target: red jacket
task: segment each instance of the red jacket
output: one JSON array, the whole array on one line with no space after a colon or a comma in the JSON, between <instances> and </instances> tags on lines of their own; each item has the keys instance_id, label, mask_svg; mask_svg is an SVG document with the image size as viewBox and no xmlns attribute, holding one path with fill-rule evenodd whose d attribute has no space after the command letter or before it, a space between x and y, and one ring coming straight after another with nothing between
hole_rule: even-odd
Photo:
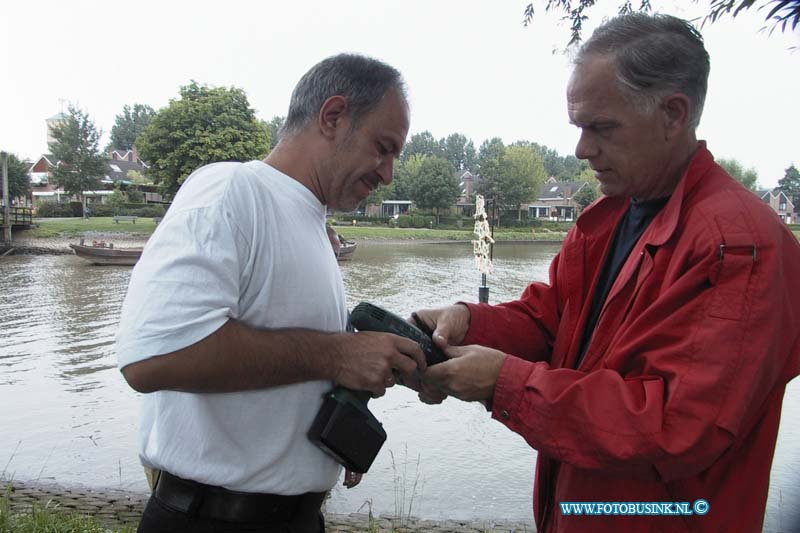
<instances>
[{"instance_id":1,"label":"red jacket","mask_svg":"<svg viewBox=\"0 0 800 533\"><path fill-rule=\"evenodd\" d=\"M785 384L800 372L800 244L767 205L724 173L702 143L672 196L636 244L609 293L590 344L578 369L574 366L595 285L616 226L627 208L628 199L603 197L584 211L550 267L550 283L530 283L519 300L494 306L470 304L471 324L464 344L490 345L507 353L493 396L493 416L539 451L534 492L534 511L538 531L761 531ZM691 502L707 499L711 510L703 516L566 516L560 511L559 502Z\"/></svg>"}]
</instances>

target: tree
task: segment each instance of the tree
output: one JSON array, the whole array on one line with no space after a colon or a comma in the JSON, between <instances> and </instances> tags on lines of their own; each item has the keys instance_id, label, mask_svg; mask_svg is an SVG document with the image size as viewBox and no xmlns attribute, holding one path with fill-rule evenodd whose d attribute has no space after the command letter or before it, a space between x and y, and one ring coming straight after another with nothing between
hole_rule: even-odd
<instances>
[{"instance_id":1,"label":"tree","mask_svg":"<svg viewBox=\"0 0 800 533\"><path fill-rule=\"evenodd\" d=\"M516 209L517 218L521 219L520 205L532 199L538 191L539 186L546 178L546 173L541 155L534 145L526 141L520 141L504 148L501 138L494 138L484 142L480 147L478 159L478 167L481 179L477 184L477 192L488 199L493 199L499 210Z\"/></svg>"},{"instance_id":2,"label":"tree","mask_svg":"<svg viewBox=\"0 0 800 533\"><path fill-rule=\"evenodd\" d=\"M120 209L124 208L125 200L125 196L121 191L119 182L115 183L113 192L108 196L108 202L113 209L115 214L118 214Z\"/></svg>"},{"instance_id":3,"label":"tree","mask_svg":"<svg viewBox=\"0 0 800 533\"><path fill-rule=\"evenodd\" d=\"M441 139L439 143L442 154L454 167L457 170L475 169L476 153L474 145L472 141L462 134L454 133L445 138Z\"/></svg>"},{"instance_id":4,"label":"tree","mask_svg":"<svg viewBox=\"0 0 800 533\"><path fill-rule=\"evenodd\" d=\"M268 122L262 121L262 123L266 129L269 135L269 151L271 151L277 144L279 140L279 132L283 125L285 121L285 116L275 116Z\"/></svg>"},{"instance_id":5,"label":"tree","mask_svg":"<svg viewBox=\"0 0 800 533\"><path fill-rule=\"evenodd\" d=\"M68 118L62 123L52 128L52 136L55 141L48 146L56 162L52 172L53 184L62 187L67 194L74 195L81 201L84 214L86 209L86 199L84 195L84 191L96 188L100 177L104 175L105 169L105 159L99 152L99 141L101 133L97 129L87 113L70 104L68 110Z\"/></svg>"},{"instance_id":6,"label":"tree","mask_svg":"<svg viewBox=\"0 0 800 533\"><path fill-rule=\"evenodd\" d=\"M759 10L768 10L764 20L772 22L771 32L780 27L782 32L786 31L787 25L791 24L791 32L795 29L800 21L800 0L762 0L758 2L754 0L710 0L709 10L702 21L703 26L706 22L713 23L730 13L733 19L744 10L748 10L759 2ZM571 23L571 38L567 46L571 46L580 42L582 38L583 23L588 19L586 11L597 3L597 0L578 0L574 6L572 0L547 0L544 11L555 11L559 10L564 12L562 19ZM647 12L652 10L649 0L641 0L638 9L634 9L631 0L620 0L619 13L624 14L636 11ZM532 21L535 13L534 8L534 3L529 3L524 10L523 25L528 26Z\"/></svg>"},{"instance_id":7,"label":"tree","mask_svg":"<svg viewBox=\"0 0 800 533\"><path fill-rule=\"evenodd\" d=\"M136 188L131 187L126 191L127 201L130 203L144 203L144 195L141 191Z\"/></svg>"},{"instance_id":8,"label":"tree","mask_svg":"<svg viewBox=\"0 0 800 533\"><path fill-rule=\"evenodd\" d=\"M757 187L757 182L758 176L756 171L752 168L745 170L741 164L737 160L720 158L715 161L721 166L735 179L747 188L753 191L755 191Z\"/></svg>"},{"instance_id":9,"label":"tree","mask_svg":"<svg viewBox=\"0 0 800 533\"><path fill-rule=\"evenodd\" d=\"M460 189L456 175L456 170L448 160L442 157L434 156L424 157L419 166L418 173L410 183L410 197L420 209L434 209L438 218L440 210L451 207L455 202L460 194Z\"/></svg>"},{"instance_id":10,"label":"tree","mask_svg":"<svg viewBox=\"0 0 800 533\"><path fill-rule=\"evenodd\" d=\"M793 164L785 170L785 176L778 181L778 186L791 200L794 205L796 210L800 210L800 172Z\"/></svg>"},{"instance_id":11,"label":"tree","mask_svg":"<svg viewBox=\"0 0 800 533\"><path fill-rule=\"evenodd\" d=\"M581 211L587 207L598 198L598 192L595 183L587 182L578 192L573 195L572 200L580 206Z\"/></svg>"},{"instance_id":12,"label":"tree","mask_svg":"<svg viewBox=\"0 0 800 533\"><path fill-rule=\"evenodd\" d=\"M8 179L9 197L14 198L27 195L30 188L30 178L28 171L30 164L21 160L14 153L7 153L7 165ZM3 192L0 189L0 194Z\"/></svg>"},{"instance_id":13,"label":"tree","mask_svg":"<svg viewBox=\"0 0 800 533\"><path fill-rule=\"evenodd\" d=\"M127 180L136 185L141 185L152 184L152 180L151 180L141 172L134 170L128 170L126 173Z\"/></svg>"},{"instance_id":14,"label":"tree","mask_svg":"<svg viewBox=\"0 0 800 533\"><path fill-rule=\"evenodd\" d=\"M137 140L137 147L142 158L151 164L147 172L161 187L166 196L173 196L185 179L196 169L211 162L232 161L243 161L263 158L269 150L269 135L264 126L257 120L244 91L237 88L212 88L192 82L180 89L180 98L171 100L167 107L159 110Z\"/></svg>"},{"instance_id":15,"label":"tree","mask_svg":"<svg viewBox=\"0 0 800 533\"><path fill-rule=\"evenodd\" d=\"M498 187L500 194L496 197L498 205L504 207L514 207L517 213L517 219L521 220L520 205L531 200L536 196L540 186L547 177L541 156L532 145L524 143L515 143L506 148L500 161L500 170Z\"/></svg>"},{"instance_id":16,"label":"tree","mask_svg":"<svg viewBox=\"0 0 800 533\"><path fill-rule=\"evenodd\" d=\"M132 108L126 104L123 108L123 112L115 117L115 123L111 131L111 138L109 148L116 149L128 150L132 149L139 135L149 123L156 112L149 105L135 104Z\"/></svg>"},{"instance_id":17,"label":"tree","mask_svg":"<svg viewBox=\"0 0 800 533\"><path fill-rule=\"evenodd\" d=\"M413 155L434 156L443 156L442 147L429 131L425 131L414 134L405 145L399 160L404 161Z\"/></svg>"},{"instance_id":18,"label":"tree","mask_svg":"<svg viewBox=\"0 0 800 533\"><path fill-rule=\"evenodd\" d=\"M505 150L505 146L501 138L496 137L494 138L485 140L480 146L477 159L477 169L478 173L483 179L482 181L490 180L498 175L499 170L500 160ZM489 198L494 197L491 190L484 190L480 193Z\"/></svg>"}]
</instances>

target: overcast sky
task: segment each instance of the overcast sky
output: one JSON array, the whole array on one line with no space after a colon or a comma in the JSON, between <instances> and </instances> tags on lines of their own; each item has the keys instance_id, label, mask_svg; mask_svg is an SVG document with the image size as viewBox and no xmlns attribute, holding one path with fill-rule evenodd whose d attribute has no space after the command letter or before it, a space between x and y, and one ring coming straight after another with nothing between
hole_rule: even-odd
<instances>
[{"instance_id":1,"label":"overcast sky","mask_svg":"<svg viewBox=\"0 0 800 533\"><path fill-rule=\"evenodd\" d=\"M472 139L477 148L484 139L499 136L507 143L524 139L548 145L564 155L572 153L579 132L567 121L565 89L570 70L569 57L555 52L569 41L569 27L554 15L539 14L531 27L520 24L527 0L483 1L251 1L76 1L10 0L0 12L0 148L31 159L47 151L45 120L74 102L87 111L104 133L103 146L123 105L139 103L158 109L177 96L179 87L193 80L215 86L236 86L245 90L260 119L285 114L292 88L303 72L322 58L343 51L364 53L385 60L403 72L409 87L412 110L411 133L428 130L438 138L457 131ZM746 167L756 168L762 186L775 186L789 164L800 165L800 49L800 29L793 34L759 32L764 16L754 10L702 29L711 58L711 73L705 111L698 131L716 157L736 158ZM652 1L658 10L691 19L704 11L707 1ZM622 0L600 0L600 8L589 11L591 29ZM546 1L537 0L541 12Z\"/></svg>"}]
</instances>

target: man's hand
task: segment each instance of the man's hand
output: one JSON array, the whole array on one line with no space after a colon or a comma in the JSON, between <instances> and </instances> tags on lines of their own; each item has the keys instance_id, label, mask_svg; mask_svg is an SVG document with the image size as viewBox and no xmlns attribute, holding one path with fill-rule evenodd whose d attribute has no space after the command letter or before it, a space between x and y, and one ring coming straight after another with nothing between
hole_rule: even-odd
<instances>
[{"instance_id":1,"label":"man's hand","mask_svg":"<svg viewBox=\"0 0 800 533\"><path fill-rule=\"evenodd\" d=\"M420 310L413 313L408 321L431 335L432 340L436 345L444 350L451 346L457 346L463 341L469 327L470 317L469 309L465 305L456 304L444 308ZM426 381L423 376L419 375L412 380L406 380L405 384L419 393L419 399L425 404L442 404L448 393Z\"/></svg>"},{"instance_id":2,"label":"man's hand","mask_svg":"<svg viewBox=\"0 0 800 533\"><path fill-rule=\"evenodd\" d=\"M441 394L450 395L465 401L488 400L492 398L497 379L506 356L503 352L493 349L478 345L456 346L445 348L445 353L451 359L429 368L422 377L424 386L428 390L437 391ZM424 400L421 392L420 398Z\"/></svg>"},{"instance_id":3,"label":"man's hand","mask_svg":"<svg viewBox=\"0 0 800 533\"><path fill-rule=\"evenodd\" d=\"M420 310L415 313L419 320L421 320L427 328L433 332L432 338L436 345L444 349L449 346L455 346L460 345L466 335L470 321L470 313L468 307L462 304L456 304L451 306L435 309L428 309ZM411 323L417 325L415 321L410 320Z\"/></svg>"},{"instance_id":4,"label":"man's hand","mask_svg":"<svg viewBox=\"0 0 800 533\"><path fill-rule=\"evenodd\" d=\"M386 389L395 384L394 372L399 373L404 380L412 380L417 371L424 372L426 365L424 354L416 342L400 336L388 333L366 331L341 336L338 349L338 355L332 363L335 369L334 382L350 389L370 391L375 398L385 394Z\"/></svg>"},{"instance_id":5,"label":"man's hand","mask_svg":"<svg viewBox=\"0 0 800 533\"><path fill-rule=\"evenodd\" d=\"M345 474L343 484L348 489L352 488L358 485L362 478L362 474L350 471L349 469L345 469Z\"/></svg>"}]
</instances>

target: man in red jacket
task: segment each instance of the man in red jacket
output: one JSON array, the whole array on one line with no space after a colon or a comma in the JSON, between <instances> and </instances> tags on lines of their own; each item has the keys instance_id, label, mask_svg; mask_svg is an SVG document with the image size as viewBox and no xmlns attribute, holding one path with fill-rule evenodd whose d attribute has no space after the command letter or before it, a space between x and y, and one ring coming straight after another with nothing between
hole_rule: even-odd
<instances>
[{"instance_id":1,"label":"man in red jacket","mask_svg":"<svg viewBox=\"0 0 800 533\"><path fill-rule=\"evenodd\" d=\"M518 300L498 305L460 303L446 308L417 312L452 359L426 371L422 400L438 402L447 394L465 400L487 401L493 416L539 451L533 505L538 531L761 531L785 384L798 374L800 363L800 245L769 207L725 173L695 134L705 99L709 62L700 34L687 22L670 16L634 14L616 18L602 25L580 49L567 92L569 118L582 131L575 155L591 165L605 195L584 211L551 265L549 283L532 282Z\"/></svg>"}]
</instances>

